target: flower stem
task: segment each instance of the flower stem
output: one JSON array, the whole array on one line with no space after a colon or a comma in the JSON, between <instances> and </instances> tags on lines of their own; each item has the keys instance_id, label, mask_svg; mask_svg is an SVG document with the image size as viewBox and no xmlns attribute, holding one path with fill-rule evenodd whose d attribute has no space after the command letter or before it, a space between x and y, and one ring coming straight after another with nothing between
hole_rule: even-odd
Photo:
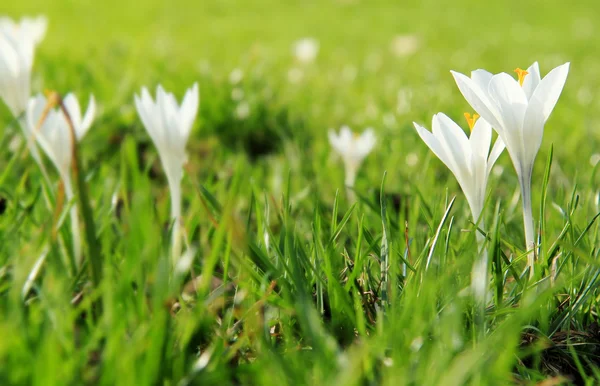
<instances>
[{"instance_id":1,"label":"flower stem","mask_svg":"<svg viewBox=\"0 0 600 386\"><path fill-rule=\"evenodd\" d=\"M476 235L478 255L473 265L471 275L471 287L476 304L475 313L475 319L478 330L478 336L482 338L485 333L485 312L487 303L488 281L488 258L487 251L484 246L486 240L485 236L476 229ZM483 219L478 226L483 229L484 229Z\"/></svg>"},{"instance_id":2,"label":"flower stem","mask_svg":"<svg viewBox=\"0 0 600 386\"><path fill-rule=\"evenodd\" d=\"M171 221L173 222L171 255L173 264L176 264L180 257L182 248L181 241L181 204L182 200L181 193L181 177L179 173L179 178L176 174L172 178L168 178L170 187L171 207Z\"/></svg>"},{"instance_id":3,"label":"flower stem","mask_svg":"<svg viewBox=\"0 0 600 386\"><path fill-rule=\"evenodd\" d=\"M71 206L70 211L70 221L73 245L73 254L76 268L79 269L82 263L82 250L79 220L77 206L76 204ZM74 191L73 193L72 183L69 176L69 178L64 178L63 181L65 188L65 194L68 202L72 201L74 197Z\"/></svg>"},{"instance_id":4,"label":"flower stem","mask_svg":"<svg viewBox=\"0 0 600 386\"><path fill-rule=\"evenodd\" d=\"M354 203L356 200L355 194L353 190L356 178L357 168L353 165L346 163L345 168L345 182L344 182L346 189L347 198L350 203Z\"/></svg>"},{"instance_id":5,"label":"flower stem","mask_svg":"<svg viewBox=\"0 0 600 386\"><path fill-rule=\"evenodd\" d=\"M52 184L43 162L35 141L35 132L31 133L30 134L24 114L22 114L18 119L19 124L24 134L28 149L32 157L39 167L43 178L48 186L52 186Z\"/></svg>"},{"instance_id":6,"label":"flower stem","mask_svg":"<svg viewBox=\"0 0 600 386\"><path fill-rule=\"evenodd\" d=\"M526 250L529 251L527 258L527 264L530 270L530 277L532 277L534 273L535 251L534 223L532 211L531 186L531 176L532 172L530 167L525 173L521 173L520 178L520 183L522 200L523 212L524 230L525 232Z\"/></svg>"}]
</instances>

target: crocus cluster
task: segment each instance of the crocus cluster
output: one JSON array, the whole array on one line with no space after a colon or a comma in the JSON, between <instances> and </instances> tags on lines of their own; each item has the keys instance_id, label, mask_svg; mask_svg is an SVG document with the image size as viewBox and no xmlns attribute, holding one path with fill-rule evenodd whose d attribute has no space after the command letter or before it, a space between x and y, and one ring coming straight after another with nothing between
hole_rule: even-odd
<instances>
[{"instance_id":1,"label":"crocus cluster","mask_svg":"<svg viewBox=\"0 0 600 386\"><path fill-rule=\"evenodd\" d=\"M20 125L32 155L38 164L47 181L49 181L38 149L38 145L54 165L61 179L67 199L71 202L75 196L72 175L73 148L84 136L90 128L96 111L95 98L91 97L86 113L82 115L79 103L73 94L68 94L63 100L53 94L48 98L41 94L31 97L30 83L35 49L44 37L46 29L46 20L42 17L36 18L24 18L18 22L8 18L0 18L0 96ZM167 92L159 85L154 100L145 87L134 99L138 113L148 133L157 147L160 159L165 170L171 194L171 217L173 222L172 241L172 253L175 263L181 255L181 182L186 155L185 147L198 110L199 100L198 84L194 84L192 88L187 91L182 103L178 104L173 94ZM81 266L82 252L77 206L73 205L70 210L70 222L72 227L73 255L77 266Z\"/></svg>"},{"instance_id":2,"label":"crocus cluster","mask_svg":"<svg viewBox=\"0 0 600 386\"><path fill-rule=\"evenodd\" d=\"M518 178L522 198L525 239L530 275L534 270L536 246L531 197L532 170L541 144L545 125L560 96L569 71L569 63L556 67L542 79L538 64L534 63L526 70L516 69L516 78L506 73L493 74L481 69L473 71L471 77L451 71L459 89L475 113L465 113L469 134L447 115L440 113L433 115L430 131L421 125L413 123L418 135L432 151L454 174L468 202L473 221L482 231L477 231L477 240L481 254L473 269L474 293L484 293L487 285L487 256L485 252L485 224L483 215L491 169L506 147L510 156ZM35 49L45 35L46 21L43 17L23 19L17 22L7 18L0 18L0 96L21 128L29 150L45 178L49 182L39 148L55 166L69 202L77 195L72 181L73 155L77 145L91 127L96 111L95 99L92 95L84 115L74 94L69 94L63 99L55 94L31 96L31 81ZM134 102L141 121L156 147L167 178L171 196L172 256L174 264L180 259L182 246L182 200L181 185L186 159L186 145L197 115L200 101L198 85L194 84L185 94L181 102L159 85L154 96L143 86L139 95L134 95ZM348 126L343 126L338 133L329 129L328 137L332 148L343 160L347 193L350 200L354 200L354 186L359 168L376 143L375 131L369 127L361 134L355 134ZM293 50L298 62L307 63L314 61L318 53L318 42L312 38L296 42ZM80 233L77 206L72 206L70 213L72 231L74 260L80 267L82 260ZM495 130L497 138L493 140Z\"/></svg>"},{"instance_id":3,"label":"crocus cluster","mask_svg":"<svg viewBox=\"0 0 600 386\"><path fill-rule=\"evenodd\" d=\"M569 69L569 62L550 71L542 80L537 61L526 70L516 69L517 79L506 73L493 74L481 69L472 72L471 77L452 71L456 84L467 101L478 114L465 114L472 132L470 138L450 119L441 113L433 117L433 134L415 123L415 128L423 140L456 177L469 203L474 222L479 222L485 199L487 182L491 168L506 145L520 184L522 200L525 237L530 275L534 274L535 244L531 196L531 179L534 162L542 142L544 127L563 89ZM476 287L481 291L483 287L481 278L476 276L487 275L487 264L477 261L473 281L478 283ZM498 139L488 157L491 138L491 127L498 133ZM478 232L478 239L480 246L485 240ZM483 253L482 260L486 260L487 256ZM479 224L484 227L482 219Z\"/></svg>"},{"instance_id":4,"label":"crocus cluster","mask_svg":"<svg viewBox=\"0 0 600 386\"><path fill-rule=\"evenodd\" d=\"M83 116L78 102L73 94L69 94L61 101L53 97L49 100L41 94L31 97L31 80L35 47L43 40L47 25L45 17L36 18L23 18L18 23L8 18L0 18L0 96L18 122L25 137L29 151L39 166L44 178L49 181L39 150L38 145L55 166L62 181L67 199L71 201L75 194L71 174L72 150L76 143L86 134L92 123L95 113L95 102L92 95L86 112ZM81 241L77 208L74 204L69 211L72 230L73 249L72 253L77 266L81 266L82 258Z\"/></svg>"}]
</instances>

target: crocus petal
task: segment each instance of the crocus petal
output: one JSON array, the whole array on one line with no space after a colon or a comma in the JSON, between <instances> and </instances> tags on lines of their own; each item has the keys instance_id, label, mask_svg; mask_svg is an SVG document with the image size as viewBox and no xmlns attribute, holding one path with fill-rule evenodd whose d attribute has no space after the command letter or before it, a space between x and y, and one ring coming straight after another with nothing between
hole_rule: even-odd
<instances>
[{"instance_id":1,"label":"crocus petal","mask_svg":"<svg viewBox=\"0 0 600 386\"><path fill-rule=\"evenodd\" d=\"M413 123L416 130L421 138L432 151L446 166L454 174L457 179L462 179L462 172L465 168L460 162L456 160L456 155L452 153L449 147L444 145L439 138L429 131L416 123ZM433 127L439 127L439 122L435 115L434 116L432 122Z\"/></svg>"},{"instance_id":2,"label":"crocus petal","mask_svg":"<svg viewBox=\"0 0 600 386\"><path fill-rule=\"evenodd\" d=\"M489 123L480 117L476 122L472 130L469 140L471 151L474 155L477 155L477 162L481 162L480 159L481 159L485 162L488 156L490 146L492 137L492 129Z\"/></svg>"},{"instance_id":3,"label":"crocus petal","mask_svg":"<svg viewBox=\"0 0 600 386\"><path fill-rule=\"evenodd\" d=\"M329 129L328 134L329 141L331 145L338 154L342 154L345 147L337 133L332 129Z\"/></svg>"},{"instance_id":4,"label":"crocus petal","mask_svg":"<svg viewBox=\"0 0 600 386\"><path fill-rule=\"evenodd\" d=\"M540 73L539 66L538 62L534 62L527 70L528 74L525 76L522 87L526 95L527 99L530 99L534 91L537 87L540 82L541 78Z\"/></svg>"},{"instance_id":5,"label":"crocus petal","mask_svg":"<svg viewBox=\"0 0 600 386\"><path fill-rule=\"evenodd\" d=\"M95 99L92 94L88 103L88 107L82 121L80 129L78 133L78 139L81 139L87 132L91 126L93 120L96 112L96 106Z\"/></svg>"},{"instance_id":6,"label":"crocus petal","mask_svg":"<svg viewBox=\"0 0 600 386\"><path fill-rule=\"evenodd\" d=\"M79 103L73 94L69 93L64 97L63 102L64 105L74 126L76 133L79 127L81 127L81 112L80 108Z\"/></svg>"},{"instance_id":7,"label":"crocus petal","mask_svg":"<svg viewBox=\"0 0 600 386\"><path fill-rule=\"evenodd\" d=\"M470 78L458 72L451 71L452 74L459 89L467 101L476 112L493 126L497 130L501 130L503 127L503 123L502 118L496 107L492 104L487 95L487 90L482 89Z\"/></svg>"},{"instance_id":8,"label":"crocus petal","mask_svg":"<svg viewBox=\"0 0 600 386\"><path fill-rule=\"evenodd\" d=\"M568 62L550 71L544 78L543 78L534 92L529 102L530 105L528 109L535 109L541 111L542 116L545 124L557 102L564 87L570 67L570 63Z\"/></svg>"},{"instance_id":9,"label":"crocus petal","mask_svg":"<svg viewBox=\"0 0 600 386\"><path fill-rule=\"evenodd\" d=\"M516 80L506 73L501 73L494 76L490 82L489 87L489 92L491 99L495 102L498 109L501 114L504 125L503 130L519 131L522 127L523 120L527 106L527 99L522 89Z\"/></svg>"},{"instance_id":10,"label":"crocus petal","mask_svg":"<svg viewBox=\"0 0 600 386\"><path fill-rule=\"evenodd\" d=\"M504 150L505 149L505 145L501 138L499 137L498 137L489 155L487 163L487 167L486 174L489 175L493 166L497 160Z\"/></svg>"},{"instance_id":11,"label":"crocus petal","mask_svg":"<svg viewBox=\"0 0 600 386\"><path fill-rule=\"evenodd\" d=\"M487 71L482 69L478 69L471 72L471 79L478 85L481 90L487 90L492 77L493 77L493 74Z\"/></svg>"},{"instance_id":12,"label":"crocus petal","mask_svg":"<svg viewBox=\"0 0 600 386\"><path fill-rule=\"evenodd\" d=\"M363 158L370 153L374 146L376 142L376 137L372 128L367 128L362 134L356 141L356 151L362 159Z\"/></svg>"},{"instance_id":13,"label":"crocus petal","mask_svg":"<svg viewBox=\"0 0 600 386\"><path fill-rule=\"evenodd\" d=\"M199 98L198 85L196 82L191 89L187 91L183 100L182 105L180 110L180 114L182 118L181 127L182 130L181 135L183 140L186 142L190 134L191 128L195 120L198 109L199 103Z\"/></svg>"},{"instance_id":14,"label":"crocus petal","mask_svg":"<svg viewBox=\"0 0 600 386\"><path fill-rule=\"evenodd\" d=\"M438 113L433 117L432 130L433 134L439 141L446 150L447 154L452 157L459 168L471 172L471 152L468 138L462 129L452 120L443 113Z\"/></svg>"},{"instance_id":15,"label":"crocus petal","mask_svg":"<svg viewBox=\"0 0 600 386\"><path fill-rule=\"evenodd\" d=\"M455 165L452 164L449 159L444 148L441 145L436 137L428 130L415 122L412 122L418 134L423 141L438 158L454 173Z\"/></svg>"}]
</instances>

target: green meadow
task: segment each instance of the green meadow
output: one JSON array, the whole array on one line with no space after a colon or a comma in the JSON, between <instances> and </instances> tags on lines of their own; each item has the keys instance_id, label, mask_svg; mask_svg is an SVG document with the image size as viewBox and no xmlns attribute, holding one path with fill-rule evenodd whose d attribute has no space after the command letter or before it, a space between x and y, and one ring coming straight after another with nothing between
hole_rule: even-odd
<instances>
[{"instance_id":1,"label":"green meadow","mask_svg":"<svg viewBox=\"0 0 600 386\"><path fill-rule=\"evenodd\" d=\"M1 2L0 14L15 18L43 15L49 20L45 37L35 51L31 92L75 93L83 107L93 93L98 106L93 125L78 147L79 169L86 192L64 201L60 179L51 161L44 157L51 184L46 183L27 149L21 129L5 104L0 104L0 385L594 385L600 383L600 248L600 178L597 163L600 159L600 31L597 1L523 1L261 0L146 0L25 0ZM487 302L482 308L470 293L472 263L480 256L469 206L454 176L418 137L413 121L430 129L433 113L444 112L467 130L463 112L474 113L454 83L450 70L466 73L481 67L495 74L529 66L538 60L542 76L565 62L572 62L566 85L547 124L533 173L533 212L538 248L535 275L529 278L518 180L507 151L492 169L484 212L489 281ZM184 250L192 264L183 271L172 264L169 189L157 150L136 112L134 96L147 86L153 95L159 83L180 98L197 81L201 103L187 146L187 162L182 183ZM358 133L371 126L378 140L362 164L352 193L344 188L344 165L328 141L328 131L346 125ZM84 266L73 265L68 209L86 200L91 211L82 215ZM318 54L312 63L294 57L294 44L305 37L318 41Z\"/></svg>"}]
</instances>

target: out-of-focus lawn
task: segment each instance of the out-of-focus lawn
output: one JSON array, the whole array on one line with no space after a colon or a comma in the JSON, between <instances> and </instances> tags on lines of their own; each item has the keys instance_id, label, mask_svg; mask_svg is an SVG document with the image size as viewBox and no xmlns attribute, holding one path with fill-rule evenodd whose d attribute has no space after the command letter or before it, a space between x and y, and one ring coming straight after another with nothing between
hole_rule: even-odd
<instances>
[{"instance_id":1,"label":"out-of-focus lawn","mask_svg":"<svg viewBox=\"0 0 600 386\"><path fill-rule=\"evenodd\" d=\"M44 86L63 90L74 89L95 93L106 107L115 107L131 101L131 94L142 86L159 82L181 90L209 70L212 79L223 82L234 68L262 67L266 77L284 82L290 69L295 66L291 49L293 42L302 37L314 37L320 42L320 49L316 64L310 68L304 82L282 98L300 94L296 108L304 110L314 130L344 122L381 127L384 111L394 111L398 89L410 90L414 99L409 112L397 120L397 126L411 131L410 120L428 121L432 113L442 110L459 115L467 107L455 90L449 69L467 72L476 68L511 72L516 66L525 67L535 60L539 61L543 73L566 61L572 61L572 70L562 99L569 108L555 114L545 140L562 144L556 152L566 155L579 144L589 153L596 147L600 101L596 91L600 86L600 63L590 50L600 44L600 30L594 20L595 1L591 0L568 3L561 1L444 2L434 1L158 1L39 1L5 2L0 8L0 12L16 17L25 14L46 14L49 20L48 34L39 51L36 68L53 67L55 76L44 77ZM416 51L400 57L394 54L393 43L398 34L414 36L419 42ZM365 114L368 104L375 104L381 114ZM344 82L344 74L353 77L353 82ZM323 107L315 113L314 104ZM309 98L311 106L303 104ZM580 141L591 136L592 140Z\"/></svg>"}]
</instances>

